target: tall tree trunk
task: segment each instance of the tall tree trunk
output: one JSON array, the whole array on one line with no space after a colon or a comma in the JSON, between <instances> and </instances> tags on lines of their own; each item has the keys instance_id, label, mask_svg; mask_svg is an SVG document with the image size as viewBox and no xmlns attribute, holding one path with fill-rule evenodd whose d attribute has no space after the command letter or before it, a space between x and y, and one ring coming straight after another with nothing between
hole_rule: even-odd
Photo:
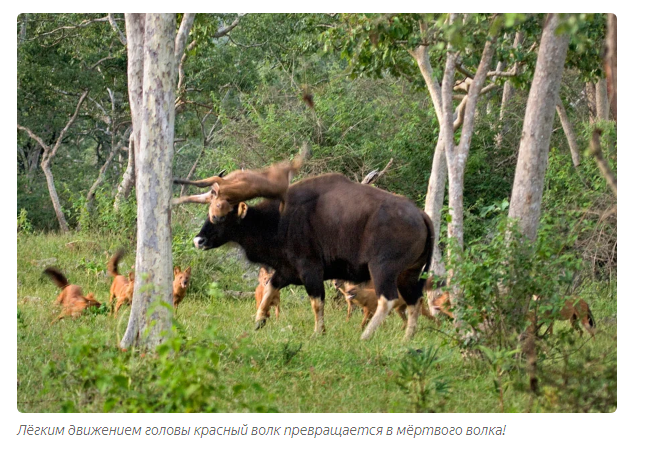
<instances>
[{"instance_id":1,"label":"tall tree trunk","mask_svg":"<svg viewBox=\"0 0 648 458\"><path fill-rule=\"evenodd\" d=\"M570 121L568 117L564 106L559 96L558 98L558 102L556 106L557 111L560 119L563 130L567 139L570 150L573 163L576 168L580 165L580 156L578 148L577 139L576 134Z\"/></svg>"},{"instance_id":2,"label":"tall tree trunk","mask_svg":"<svg viewBox=\"0 0 648 458\"><path fill-rule=\"evenodd\" d=\"M605 62L605 69L608 88L610 111L612 118L616 123L617 119L617 19L616 15L608 12L607 19L606 51Z\"/></svg>"},{"instance_id":3,"label":"tall tree trunk","mask_svg":"<svg viewBox=\"0 0 648 458\"><path fill-rule=\"evenodd\" d=\"M444 116L444 127L442 132L446 147L446 157L448 168L448 190L451 221L448 227L449 237L454 238L457 242L459 249L463 250L463 195L464 173L474 128L477 101L486 80L488 70L496 48L489 39L485 45L477 72L468 93L460 142L455 148L453 135L452 100L452 80L454 76L454 63L455 57L449 51L442 88Z\"/></svg>"},{"instance_id":4,"label":"tall tree trunk","mask_svg":"<svg viewBox=\"0 0 648 458\"><path fill-rule=\"evenodd\" d=\"M424 210L432 220L434 229L433 252L433 262L432 269L435 274L441 276L445 274L445 268L439 246L439 241L441 214L444 199L447 176L447 167L443 142L441 134L438 139L432 160L431 172L427 190ZM424 80L434 107L437 118L441 124L442 114L441 87L433 75L428 52L428 46L421 45L409 52L416 61Z\"/></svg>"},{"instance_id":5,"label":"tall tree trunk","mask_svg":"<svg viewBox=\"0 0 648 458\"><path fill-rule=\"evenodd\" d=\"M535 71L529 95L524 121L508 218L519 220L519 229L529 240L534 241L536 237L539 223L544 179L548 161L548 154L556 106L559 100L559 92L569 39L568 34L556 35L556 29L559 23L557 14L550 14L547 18L540 43ZM535 343L535 331L525 333L522 349L526 358L530 387L533 392L537 392L538 382L536 371L537 362ZM515 312L520 314L521 310Z\"/></svg>"},{"instance_id":6,"label":"tall tree trunk","mask_svg":"<svg viewBox=\"0 0 648 458\"><path fill-rule=\"evenodd\" d=\"M135 155L137 180L136 189L138 205L137 212L137 243L135 288L128 327L121 343L123 349L135 344L153 349L168 337L171 327L172 282L173 276L171 237L171 223L172 167L175 113L174 104L176 79L178 75L178 65L194 15L185 14L178 34L175 38L175 14L158 14L136 15L127 15L127 36L130 67L131 51L143 57L142 82L133 81L133 89L142 88L142 98L139 102L141 118L136 121L137 116L133 110L133 125L139 124L140 143ZM131 91L131 80L138 75L129 68L129 94ZM131 43L141 43L141 51L133 48L137 45Z\"/></svg>"},{"instance_id":7,"label":"tall tree trunk","mask_svg":"<svg viewBox=\"0 0 648 458\"><path fill-rule=\"evenodd\" d=\"M605 78L603 78L597 82L595 86L596 96L596 104L597 120L609 120L609 105L607 91L607 83Z\"/></svg>"},{"instance_id":8,"label":"tall tree trunk","mask_svg":"<svg viewBox=\"0 0 648 458\"><path fill-rule=\"evenodd\" d=\"M537 62L526 109L509 212L509 217L519 219L521 232L530 240L535 240L539 222L544 178L548 161L548 154L553 124L569 38L567 34L557 36L555 32L558 22L558 16L550 13L544 28L538 53Z\"/></svg>"}]
</instances>

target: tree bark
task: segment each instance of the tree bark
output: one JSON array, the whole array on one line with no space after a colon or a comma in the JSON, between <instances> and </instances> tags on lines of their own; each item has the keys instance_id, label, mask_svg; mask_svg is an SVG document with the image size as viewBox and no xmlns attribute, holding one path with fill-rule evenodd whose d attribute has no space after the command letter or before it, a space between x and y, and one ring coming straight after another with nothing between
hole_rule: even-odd
<instances>
[{"instance_id":1,"label":"tree bark","mask_svg":"<svg viewBox=\"0 0 648 458\"><path fill-rule=\"evenodd\" d=\"M609 105L607 91L607 83L605 78L603 78L597 82L595 86L596 98L596 104L597 120L609 120Z\"/></svg>"},{"instance_id":2,"label":"tree bark","mask_svg":"<svg viewBox=\"0 0 648 458\"><path fill-rule=\"evenodd\" d=\"M175 14L150 14L144 15L127 14L127 32L129 59L129 91L135 99L140 88L142 99L135 104L141 110L138 115L132 105L133 125L139 124L139 148L135 148L137 208L137 243L135 288L128 326L120 345L123 349L137 344L152 350L167 338L171 329L173 268L172 264L171 225L172 165L175 115L174 104L176 79L178 75L178 65L194 15L185 13L177 39L175 36ZM131 70L131 52L144 57L140 81L133 81L140 73ZM141 46L141 50L135 49L135 43Z\"/></svg>"},{"instance_id":3,"label":"tree bark","mask_svg":"<svg viewBox=\"0 0 648 458\"><path fill-rule=\"evenodd\" d=\"M448 227L449 237L456 239L459 249L463 250L463 193L464 173L474 128L475 116L477 101L485 82L489 66L494 54L495 48L492 42L488 40L485 45L477 72L468 92L461 136L459 145L455 148L453 137L452 99L452 80L454 76L454 55L449 51L442 89L444 114L444 124L443 133L445 145L449 179L448 184L449 202L451 221Z\"/></svg>"},{"instance_id":4,"label":"tree bark","mask_svg":"<svg viewBox=\"0 0 648 458\"><path fill-rule=\"evenodd\" d=\"M608 87L608 92L610 111L612 118L616 123L617 119L617 17L612 13L608 13L607 18L606 52L605 63L605 69Z\"/></svg>"},{"instance_id":5,"label":"tree bark","mask_svg":"<svg viewBox=\"0 0 648 458\"><path fill-rule=\"evenodd\" d=\"M588 108L590 124L595 124L597 119L596 93L596 88L594 82L587 82L585 88Z\"/></svg>"},{"instance_id":6,"label":"tree bark","mask_svg":"<svg viewBox=\"0 0 648 458\"><path fill-rule=\"evenodd\" d=\"M530 240L535 240L539 223L544 179L547 166L550 140L565 60L569 37L566 33L559 36L555 34L559 16L550 13L544 28L538 53L537 62L526 109L509 212L509 217L519 220L522 233Z\"/></svg>"},{"instance_id":7,"label":"tree bark","mask_svg":"<svg viewBox=\"0 0 648 458\"><path fill-rule=\"evenodd\" d=\"M570 150L573 163L576 168L580 165L580 156L577 143L576 134L570 121L568 117L564 106L559 96L558 101L556 107L561 123L562 127L568 142Z\"/></svg>"}]
</instances>

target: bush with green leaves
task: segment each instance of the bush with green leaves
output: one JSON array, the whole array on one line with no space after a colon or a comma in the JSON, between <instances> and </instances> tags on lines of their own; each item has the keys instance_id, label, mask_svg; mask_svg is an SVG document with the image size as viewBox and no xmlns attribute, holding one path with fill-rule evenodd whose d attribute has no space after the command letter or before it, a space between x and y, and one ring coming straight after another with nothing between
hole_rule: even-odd
<instances>
[{"instance_id":1,"label":"bush with green leaves","mask_svg":"<svg viewBox=\"0 0 648 458\"><path fill-rule=\"evenodd\" d=\"M230 386L220 380L219 373L222 360L240 357L250 351L245 341L225 342L216 335L213 329L207 329L202 335L191 338L184 338L176 332L149 354L133 348L125 352L103 340L84 326L80 326L75 333L66 338L68 345L66 358L50 361L43 369L46 382L44 393L57 393L63 396L60 400L61 412L101 411L108 412L196 412L249 411L260 412L277 411L273 406L273 396L257 383L240 382ZM65 384L65 389L58 388Z\"/></svg>"},{"instance_id":2,"label":"bush with green leaves","mask_svg":"<svg viewBox=\"0 0 648 458\"><path fill-rule=\"evenodd\" d=\"M536 242L531 244L519 231L515 222L501 217L497 227L493 233L474 241L462 253L451 244L451 257L447 268L453 271L452 283L458 290L456 301L453 305L455 315L464 328L479 330L481 343L492 348L517 348L519 334L528 326L528 315L530 311L538 314L541 322L553 320L562 308L569 288L583 262L569 249L576 237L576 231L564 232L558 227L545 225L540 228ZM531 301L532 295L538 296L541 300Z\"/></svg>"},{"instance_id":3,"label":"bush with green leaves","mask_svg":"<svg viewBox=\"0 0 648 458\"><path fill-rule=\"evenodd\" d=\"M424 349L408 349L397 368L396 384L409 399L412 411L418 413L438 411L442 409L449 391L449 384L438 374L442 358L437 356L439 348L428 347Z\"/></svg>"}]
</instances>

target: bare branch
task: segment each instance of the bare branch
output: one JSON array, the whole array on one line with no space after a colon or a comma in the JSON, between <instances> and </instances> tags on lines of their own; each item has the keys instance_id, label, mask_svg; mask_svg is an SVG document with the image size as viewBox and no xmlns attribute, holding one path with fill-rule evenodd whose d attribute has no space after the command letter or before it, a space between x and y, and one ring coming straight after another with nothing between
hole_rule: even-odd
<instances>
[{"instance_id":1,"label":"bare branch","mask_svg":"<svg viewBox=\"0 0 648 458\"><path fill-rule=\"evenodd\" d=\"M101 59L94 64L87 68L91 70L92 70L103 62L107 60L111 60L117 58L112 56L108 56Z\"/></svg>"},{"instance_id":2,"label":"bare branch","mask_svg":"<svg viewBox=\"0 0 648 458\"><path fill-rule=\"evenodd\" d=\"M176 37L175 44L175 61L179 64L182 54L183 56L186 44L190 30L193 24L195 17L195 13L184 13L183 18Z\"/></svg>"},{"instance_id":3,"label":"bare branch","mask_svg":"<svg viewBox=\"0 0 648 458\"><path fill-rule=\"evenodd\" d=\"M81 106L89 92L89 89L86 89L80 97L76 107L75 111L72 116L68 121L66 125L60 133L58 138L54 146L49 153L49 155L43 157L43 161L49 161L56 153L62 142L63 137L69 128L75 120L79 112Z\"/></svg>"},{"instance_id":4,"label":"bare branch","mask_svg":"<svg viewBox=\"0 0 648 458\"><path fill-rule=\"evenodd\" d=\"M122 31L120 30L114 17L114 13L108 13L108 20L112 28L116 33L121 43L125 46L127 45L127 41L126 37Z\"/></svg>"},{"instance_id":5,"label":"bare branch","mask_svg":"<svg viewBox=\"0 0 648 458\"><path fill-rule=\"evenodd\" d=\"M239 25L240 21L240 18L244 15L240 15L229 25L221 28L215 33L214 38L219 38L229 34L235 27Z\"/></svg>"},{"instance_id":6,"label":"bare branch","mask_svg":"<svg viewBox=\"0 0 648 458\"><path fill-rule=\"evenodd\" d=\"M92 19L86 20L77 25L67 26L63 26L48 32L45 32L30 39L33 40L47 36L63 30L70 30L87 27L95 23L102 22L106 22L109 20L108 17L101 17L103 18Z\"/></svg>"},{"instance_id":7,"label":"bare branch","mask_svg":"<svg viewBox=\"0 0 648 458\"><path fill-rule=\"evenodd\" d=\"M40 144L44 151L44 154L48 154L49 150L49 148L41 138L32 132L29 128L22 126L18 123L17 128L26 132L29 136Z\"/></svg>"}]
</instances>

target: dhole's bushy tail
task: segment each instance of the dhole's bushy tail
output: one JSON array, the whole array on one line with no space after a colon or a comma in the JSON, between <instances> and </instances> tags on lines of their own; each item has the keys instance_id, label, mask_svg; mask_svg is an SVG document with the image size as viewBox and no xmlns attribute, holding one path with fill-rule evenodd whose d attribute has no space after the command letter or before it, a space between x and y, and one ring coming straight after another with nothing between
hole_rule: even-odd
<instances>
[{"instance_id":1,"label":"dhole's bushy tail","mask_svg":"<svg viewBox=\"0 0 648 458\"><path fill-rule=\"evenodd\" d=\"M63 289L70 284L67 279L62 272L57 269L52 267L48 267L42 272L45 274L50 277L50 278L59 288Z\"/></svg>"},{"instance_id":2,"label":"dhole's bushy tail","mask_svg":"<svg viewBox=\"0 0 648 458\"><path fill-rule=\"evenodd\" d=\"M124 255L124 249L120 249L112 256L107 265L107 269L110 275L114 277L118 276L119 275L118 268L118 264L121 259Z\"/></svg>"}]
</instances>

